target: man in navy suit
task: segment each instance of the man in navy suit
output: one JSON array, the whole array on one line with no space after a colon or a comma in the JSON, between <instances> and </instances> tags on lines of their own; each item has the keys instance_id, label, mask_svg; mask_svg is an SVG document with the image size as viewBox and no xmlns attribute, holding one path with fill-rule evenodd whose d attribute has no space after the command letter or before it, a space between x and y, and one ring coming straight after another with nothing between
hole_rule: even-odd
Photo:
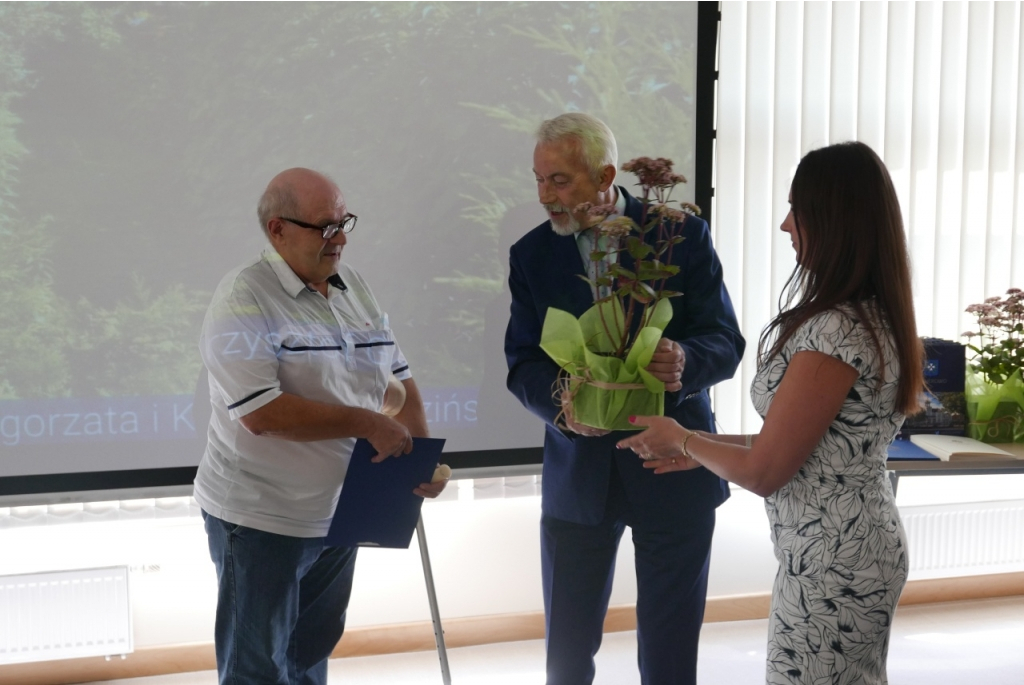
<instances>
[{"instance_id":1,"label":"man in navy suit","mask_svg":"<svg viewBox=\"0 0 1024 685\"><path fill-rule=\"evenodd\" d=\"M544 122L538 130L533 162L539 197L550 218L514 244L510 252L511 316L505 339L509 388L525 407L545 421L541 535L543 591L546 609L547 685L592 684L612 583L617 547L625 526L631 527L636 557L639 667L644 685L695 684L698 639L704 611L710 550L716 509L729 495L726 483L704 468L654 475L634 453L614 447L625 436L576 423L569 405L551 396L560 369L539 347L542 325L549 306L579 316L594 304L596 292L579 276L592 275L590 255L595 246L594 218L573 211L577 204L614 205L618 213L640 221L642 204L614 184L618 154L614 136L604 123L586 114L572 113ZM715 431L707 388L734 375L745 347L724 282L720 262L712 246L706 221L689 216L680 228L685 240L674 248L671 261L681 269L665 286L683 295L671 299L674 313L647 371L666 383L665 413L690 429ZM629 268L630 256L622 254L623 267Z\"/></svg>"}]
</instances>

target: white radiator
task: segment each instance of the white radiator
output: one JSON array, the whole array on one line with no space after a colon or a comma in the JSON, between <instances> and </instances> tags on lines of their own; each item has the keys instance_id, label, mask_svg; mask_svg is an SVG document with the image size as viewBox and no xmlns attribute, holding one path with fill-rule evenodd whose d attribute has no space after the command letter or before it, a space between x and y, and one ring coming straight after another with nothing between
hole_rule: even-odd
<instances>
[{"instance_id":1,"label":"white radiator","mask_svg":"<svg viewBox=\"0 0 1024 685\"><path fill-rule=\"evenodd\" d=\"M0 664L7 664L95 656L123 655L133 651L127 566L18 575L0 576Z\"/></svg>"},{"instance_id":2,"label":"white radiator","mask_svg":"<svg viewBox=\"0 0 1024 685\"><path fill-rule=\"evenodd\" d=\"M1024 569L1024 501L998 501L955 505L941 505L900 509L908 539L910 571L914 577L1019 571Z\"/></svg>"}]
</instances>

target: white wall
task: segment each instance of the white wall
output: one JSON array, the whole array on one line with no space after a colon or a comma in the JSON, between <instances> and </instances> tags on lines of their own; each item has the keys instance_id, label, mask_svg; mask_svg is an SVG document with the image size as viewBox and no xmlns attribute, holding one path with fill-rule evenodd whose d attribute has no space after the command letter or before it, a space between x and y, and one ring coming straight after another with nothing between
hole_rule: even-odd
<instances>
[{"instance_id":1,"label":"white wall","mask_svg":"<svg viewBox=\"0 0 1024 685\"><path fill-rule=\"evenodd\" d=\"M216 594L214 569L208 555L202 521L189 497L91 505L0 508L0 575L127 564L132 569L131 584L136 647L211 641ZM423 514L443 618L542 610L539 545L540 496L533 477L455 482L447 500L425 503ZM418 550L415 539L409 550L361 549L348 626L362 626L430 620ZM739 490L720 510L709 593L719 595L769 591L775 568L761 499ZM626 532L620 552L611 604L634 604L636 591L632 545Z\"/></svg>"},{"instance_id":2,"label":"white wall","mask_svg":"<svg viewBox=\"0 0 1024 685\"><path fill-rule=\"evenodd\" d=\"M190 497L93 504L0 508L0 575L128 564L131 570L135 647L211 641L216 600L215 571L209 560L201 518ZM540 517L539 485L531 477L454 482L444 500L425 503L423 513L443 618L542 611L538 530ZM731 499L719 509L709 582L709 597L770 592L776 567L762 498L735 488ZM361 549L349 619L350 627L430 620L416 541L409 550ZM900 483L899 502L905 516L919 508L1019 499L1024 491L1024 476L905 477ZM636 589L628 530L620 550L611 605L634 604ZM928 577L992 571L977 568L928 574Z\"/></svg>"}]
</instances>

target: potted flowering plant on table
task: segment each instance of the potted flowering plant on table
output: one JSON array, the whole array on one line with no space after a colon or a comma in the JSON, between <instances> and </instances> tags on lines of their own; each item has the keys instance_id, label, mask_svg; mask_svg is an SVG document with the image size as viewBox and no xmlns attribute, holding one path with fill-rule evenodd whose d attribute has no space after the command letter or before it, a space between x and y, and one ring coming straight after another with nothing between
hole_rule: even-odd
<instances>
[{"instance_id":1,"label":"potted flowering plant on table","mask_svg":"<svg viewBox=\"0 0 1024 685\"><path fill-rule=\"evenodd\" d=\"M980 330L962 334L968 339L967 346L976 354L968 368L965 386L968 417L968 436L986 442L1024 442L1024 344L1024 291L1011 287L1004 298L990 297L980 304L969 305L966 311L975 315ZM977 345L971 342L977 337Z\"/></svg>"},{"instance_id":2,"label":"potted flowering plant on table","mask_svg":"<svg viewBox=\"0 0 1024 685\"><path fill-rule=\"evenodd\" d=\"M578 319L567 312L553 308L547 310L541 336L541 348L563 369L553 393L557 403L566 397L571 406L575 421L592 427L613 430L638 429L627 421L630 415L663 415L665 385L645 370L673 314L669 298L682 294L666 289L666 281L680 272L672 262L672 251L683 239L680 231L687 214L699 214L699 207L682 201L674 208L670 196L676 185L687 182L683 176L672 172L672 160L641 157L622 164L621 170L637 174L642 191L642 215L639 223L626 216L611 216L615 211L612 205L599 206L581 205L574 209L597 219L595 248L590 254L594 277L583 277L597 294L594 305Z\"/></svg>"}]
</instances>

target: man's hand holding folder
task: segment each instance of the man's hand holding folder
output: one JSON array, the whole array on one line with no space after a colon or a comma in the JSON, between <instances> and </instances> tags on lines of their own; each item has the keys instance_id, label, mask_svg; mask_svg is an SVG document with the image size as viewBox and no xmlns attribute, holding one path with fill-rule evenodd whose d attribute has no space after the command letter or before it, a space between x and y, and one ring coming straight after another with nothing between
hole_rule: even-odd
<instances>
[{"instance_id":1,"label":"man's hand holding folder","mask_svg":"<svg viewBox=\"0 0 1024 685\"><path fill-rule=\"evenodd\" d=\"M414 494L427 498L436 498L445 488L452 472L450 467L445 464L438 464L435 469L431 482L422 484L414 490Z\"/></svg>"},{"instance_id":2,"label":"man's hand holding folder","mask_svg":"<svg viewBox=\"0 0 1024 685\"><path fill-rule=\"evenodd\" d=\"M444 479L431 483L422 481L432 480L444 445L444 439L414 438L414 448L409 454L379 461L371 457L375 451L374 446L366 439L357 440L327 538L327 544L338 546L370 546L404 548L409 546L424 497L436 497L448 482Z\"/></svg>"},{"instance_id":3,"label":"man's hand holding folder","mask_svg":"<svg viewBox=\"0 0 1024 685\"><path fill-rule=\"evenodd\" d=\"M406 405L407 391L404 385L392 374L389 379L385 393L381 413L390 418L397 417ZM438 464L429 483L422 483L413 490L414 494L426 498L435 498L444 490L451 475L451 469L446 465ZM407 440L404 449L397 451L386 449L393 444L390 440L390 436L382 429L380 438L381 444L375 443L376 433L367 440L377 452L370 460L375 463L379 463L389 456L399 456L403 454L409 454L414 445L410 431L406 431L405 436ZM404 424L396 422L398 426L405 428ZM421 417L424 423L426 417Z\"/></svg>"},{"instance_id":4,"label":"man's hand holding folder","mask_svg":"<svg viewBox=\"0 0 1024 685\"><path fill-rule=\"evenodd\" d=\"M377 464L390 456L396 457L411 452L413 448L413 440L408 428L389 416L387 419L378 421L366 439L377 453L370 460Z\"/></svg>"},{"instance_id":5,"label":"man's hand holding folder","mask_svg":"<svg viewBox=\"0 0 1024 685\"><path fill-rule=\"evenodd\" d=\"M366 440L376 453L369 460L374 463L379 463L390 457L399 457L410 453L413 449L414 444L413 439L405 427L396 421L391 421L386 423L382 422L381 429L374 432ZM413 490L414 494L426 498L435 498L445 489L452 470L446 465L438 464L430 482L422 483Z\"/></svg>"}]
</instances>

